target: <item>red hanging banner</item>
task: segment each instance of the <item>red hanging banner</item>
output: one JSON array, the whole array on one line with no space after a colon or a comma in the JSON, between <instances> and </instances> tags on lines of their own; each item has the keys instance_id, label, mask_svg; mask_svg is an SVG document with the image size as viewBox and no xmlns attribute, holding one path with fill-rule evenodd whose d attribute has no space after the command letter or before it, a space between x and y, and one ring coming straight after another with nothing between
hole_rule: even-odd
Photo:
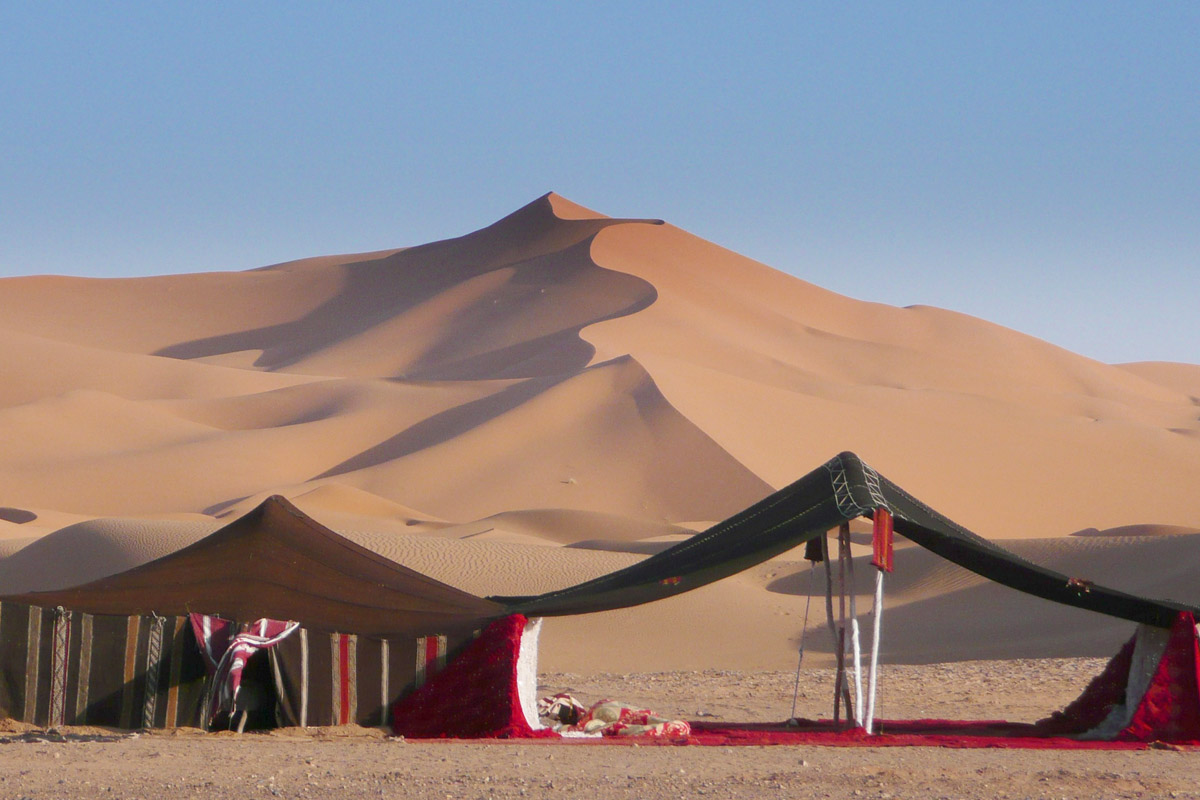
<instances>
[{"instance_id":1,"label":"red hanging banner","mask_svg":"<svg viewBox=\"0 0 1200 800\"><path fill-rule=\"evenodd\" d=\"M874 513L873 522L873 534L872 538L873 550L872 565L881 570L889 573L893 571L893 519L891 514L887 509L877 508Z\"/></svg>"}]
</instances>

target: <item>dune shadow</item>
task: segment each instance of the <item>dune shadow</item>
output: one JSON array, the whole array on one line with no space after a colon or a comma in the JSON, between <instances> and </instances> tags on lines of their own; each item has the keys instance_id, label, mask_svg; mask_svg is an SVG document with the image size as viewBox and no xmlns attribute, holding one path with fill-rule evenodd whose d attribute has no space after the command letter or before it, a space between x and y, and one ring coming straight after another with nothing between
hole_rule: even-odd
<instances>
[{"instance_id":1,"label":"dune shadow","mask_svg":"<svg viewBox=\"0 0 1200 800\"><path fill-rule=\"evenodd\" d=\"M548 377L532 378L488 396L453 407L416 423L403 431L314 477L309 480L320 480L367 468L409 455L452 439L513 409L571 377L573 373Z\"/></svg>"},{"instance_id":2,"label":"dune shadow","mask_svg":"<svg viewBox=\"0 0 1200 800\"><path fill-rule=\"evenodd\" d=\"M31 522L37 519L38 515L31 511L19 508L5 507L0 507L0 520L16 524L23 524Z\"/></svg>"}]
</instances>

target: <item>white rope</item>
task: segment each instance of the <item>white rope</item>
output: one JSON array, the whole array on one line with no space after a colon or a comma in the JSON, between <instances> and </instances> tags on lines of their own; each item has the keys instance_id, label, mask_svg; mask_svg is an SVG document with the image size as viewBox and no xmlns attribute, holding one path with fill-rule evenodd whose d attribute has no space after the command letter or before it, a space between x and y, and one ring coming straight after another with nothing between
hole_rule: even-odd
<instances>
[{"instance_id":1,"label":"white rope","mask_svg":"<svg viewBox=\"0 0 1200 800\"><path fill-rule=\"evenodd\" d=\"M795 720L799 686L805 646L805 640L808 624L815 574L815 562L810 562L809 585L806 600L804 618L798 648L798 658L792 706L790 718Z\"/></svg>"},{"instance_id":2,"label":"white rope","mask_svg":"<svg viewBox=\"0 0 1200 800\"><path fill-rule=\"evenodd\" d=\"M854 577L854 564L849 545L849 531L847 525L845 529L845 547L847 554L848 583L851 635L851 641L854 663L855 691L854 717L857 726L861 727L863 723L863 681L862 658L858 617L856 607L856 596L857 592Z\"/></svg>"},{"instance_id":3,"label":"white rope","mask_svg":"<svg viewBox=\"0 0 1200 800\"><path fill-rule=\"evenodd\" d=\"M868 735L873 734L877 683L877 673L883 605L884 571L877 569L872 616L873 629L868 682L868 694L865 726L865 730Z\"/></svg>"}]
</instances>

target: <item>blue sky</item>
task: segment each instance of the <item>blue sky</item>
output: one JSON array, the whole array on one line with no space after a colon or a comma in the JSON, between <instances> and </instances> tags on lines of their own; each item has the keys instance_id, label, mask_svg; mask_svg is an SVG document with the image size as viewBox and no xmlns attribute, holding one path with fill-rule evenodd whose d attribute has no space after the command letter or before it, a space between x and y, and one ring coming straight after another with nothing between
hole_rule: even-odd
<instances>
[{"instance_id":1,"label":"blue sky","mask_svg":"<svg viewBox=\"0 0 1200 800\"><path fill-rule=\"evenodd\" d=\"M1200 9L1198 3L1008 2L886 3L99 3L0 3L0 276L46 273L121 276L254 267L300 257L417 244L479 228L551 189L611 216L660 216L692 232L837 292L898 305L932 304L978 315L1104 361L1166 360L1200 363Z\"/></svg>"}]
</instances>

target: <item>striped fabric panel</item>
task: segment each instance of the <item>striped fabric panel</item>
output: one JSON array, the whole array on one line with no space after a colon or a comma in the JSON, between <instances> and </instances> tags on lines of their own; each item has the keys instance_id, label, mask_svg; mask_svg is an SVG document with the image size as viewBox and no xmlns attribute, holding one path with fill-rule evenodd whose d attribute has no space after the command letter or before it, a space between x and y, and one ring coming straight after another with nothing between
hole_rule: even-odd
<instances>
[{"instance_id":1,"label":"striped fabric panel","mask_svg":"<svg viewBox=\"0 0 1200 800\"><path fill-rule=\"evenodd\" d=\"M28 723L36 723L37 692L38 688L42 608L35 606L28 606L28 626L24 696L24 709L23 720Z\"/></svg>"},{"instance_id":2,"label":"striped fabric panel","mask_svg":"<svg viewBox=\"0 0 1200 800\"><path fill-rule=\"evenodd\" d=\"M143 729L150 729L155 727L155 718L157 710L158 690L160 683L160 672L162 665L162 649L164 629L166 618L155 616L151 621L148 639L146 662L145 684L142 723Z\"/></svg>"},{"instance_id":3,"label":"striped fabric panel","mask_svg":"<svg viewBox=\"0 0 1200 800\"><path fill-rule=\"evenodd\" d=\"M340 645L342 638L340 634L330 634L331 658L331 671L332 689L331 693L332 703L332 719L334 724L339 724L342 716L342 695L341 691L342 677L342 665L340 655Z\"/></svg>"},{"instance_id":4,"label":"striped fabric panel","mask_svg":"<svg viewBox=\"0 0 1200 800\"><path fill-rule=\"evenodd\" d=\"M381 724L388 724L388 717L387 713L390 700L389 693L389 677L390 661L389 642L386 638L380 641L381 675L381 703L383 710L383 717Z\"/></svg>"},{"instance_id":5,"label":"striped fabric panel","mask_svg":"<svg viewBox=\"0 0 1200 800\"><path fill-rule=\"evenodd\" d=\"M420 687L429 678L444 668L446 661L447 638L443 635L437 636L421 637L417 639L416 669L414 685Z\"/></svg>"},{"instance_id":6,"label":"striped fabric panel","mask_svg":"<svg viewBox=\"0 0 1200 800\"><path fill-rule=\"evenodd\" d=\"M346 667L343 671L343 712L341 724L350 724L356 722L358 713L357 671L357 635L351 634L343 634L342 650Z\"/></svg>"},{"instance_id":7,"label":"striped fabric panel","mask_svg":"<svg viewBox=\"0 0 1200 800\"><path fill-rule=\"evenodd\" d=\"M75 709L75 724L81 725L87 723L87 710L89 703L89 692L92 656L93 630L93 616L88 614L81 614L79 642L78 641L79 657L78 676Z\"/></svg>"},{"instance_id":8,"label":"striped fabric panel","mask_svg":"<svg viewBox=\"0 0 1200 800\"><path fill-rule=\"evenodd\" d=\"M166 716L163 727L174 728L178 726L179 693L183 656L183 649L187 617L173 617L171 628L171 649L168 693L167 698Z\"/></svg>"},{"instance_id":9,"label":"striped fabric panel","mask_svg":"<svg viewBox=\"0 0 1200 800\"><path fill-rule=\"evenodd\" d=\"M127 618L121 709L120 714L119 727L126 729L132 728L133 704L135 690L134 679L136 675L136 657L139 639L140 617L132 616Z\"/></svg>"},{"instance_id":10,"label":"striped fabric panel","mask_svg":"<svg viewBox=\"0 0 1200 800\"><path fill-rule=\"evenodd\" d=\"M309 674L309 646L307 629L301 627L298 632L300 638L301 654L300 664L301 668L300 727L308 727Z\"/></svg>"},{"instance_id":11,"label":"striped fabric panel","mask_svg":"<svg viewBox=\"0 0 1200 800\"><path fill-rule=\"evenodd\" d=\"M357 636L352 634L330 634L332 665L332 717L334 724L345 725L355 721L357 717Z\"/></svg>"},{"instance_id":12,"label":"striped fabric panel","mask_svg":"<svg viewBox=\"0 0 1200 800\"><path fill-rule=\"evenodd\" d=\"M69 655L71 614L60 607L54 613L50 692L48 718L48 726L57 727L65 724L65 716Z\"/></svg>"}]
</instances>

